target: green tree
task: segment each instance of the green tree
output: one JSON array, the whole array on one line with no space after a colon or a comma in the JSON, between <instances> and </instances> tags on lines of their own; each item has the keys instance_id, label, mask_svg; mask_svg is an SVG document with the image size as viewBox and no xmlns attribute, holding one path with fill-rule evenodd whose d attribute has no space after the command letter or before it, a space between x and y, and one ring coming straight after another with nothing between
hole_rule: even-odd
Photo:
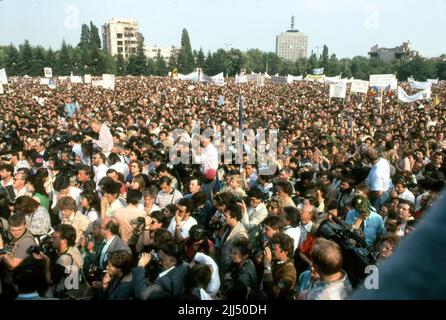
<instances>
[{"instance_id":1,"label":"green tree","mask_svg":"<svg viewBox=\"0 0 446 320\"><path fill-rule=\"evenodd\" d=\"M194 61L191 45L189 35L187 30L183 29L182 33L181 42L181 47L178 58L178 68L180 73L187 74L193 71L195 62Z\"/></svg>"},{"instance_id":2,"label":"green tree","mask_svg":"<svg viewBox=\"0 0 446 320\"><path fill-rule=\"evenodd\" d=\"M201 47L199 51L198 50L197 60L197 64L196 62L197 67L203 68L205 65L205 56L203 51Z\"/></svg>"},{"instance_id":3,"label":"green tree","mask_svg":"<svg viewBox=\"0 0 446 320\"><path fill-rule=\"evenodd\" d=\"M444 61L437 61L436 65L437 73L437 77L441 80L446 80L446 60L442 60Z\"/></svg>"},{"instance_id":4,"label":"green tree","mask_svg":"<svg viewBox=\"0 0 446 320\"><path fill-rule=\"evenodd\" d=\"M6 63L5 63L8 75L17 75L19 74L18 70L19 68L20 54L16 47L11 44L11 45L7 47L5 51L6 55ZM43 74L43 69L42 72Z\"/></svg>"},{"instance_id":5,"label":"green tree","mask_svg":"<svg viewBox=\"0 0 446 320\"><path fill-rule=\"evenodd\" d=\"M44 67L45 67L46 57L45 58L46 53L44 48L40 46L38 46L33 49L33 56L30 74L34 76L40 76L43 71Z\"/></svg>"},{"instance_id":6,"label":"green tree","mask_svg":"<svg viewBox=\"0 0 446 320\"><path fill-rule=\"evenodd\" d=\"M319 61L321 67L326 68L328 67L329 59L329 50L327 45L324 45L323 48L322 54Z\"/></svg>"},{"instance_id":7,"label":"green tree","mask_svg":"<svg viewBox=\"0 0 446 320\"><path fill-rule=\"evenodd\" d=\"M211 70L213 73L213 57L210 51L208 51L207 58L206 56L204 67L203 65L203 70L205 74L211 74Z\"/></svg>"},{"instance_id":8,"label":"green tree","mask_svg":"<svg viewBox=\"0 0 446 320\"><path fill-rule=\"evenodd\" d=\"M95 48L101 48L101 40L99 35L99 31L97 27L90 21L90 45Z\"/></svg>"},{"instance_id":9,"label":"green tree","mask_svg":"<svg viewBox=\"0 0 446 320\"><path fill-rule=\"evenodd\" d=\"M55 73L61 76L65 76L70 75L72 66L71 67L72 63L70 51L71 51L70 48L66 43L64 39L62 43L61 49L58 54L58 55ZM54 71L53 69L53 73L54 75Z\"/></svg>"},{"instance_id":10,"label":"green tree","mask_svg":"<svg viewBox=\"0 0 446 320\"><path fill-rule=\"evenodd\" d=\"M240 73L241 68L242 69L246 62L246 57L244 53L240 50L231 48L228 53L227 51L226 58L227 61L225 63L227 67L227 74L232 77L239 73Z\"/></svg>"},{"instance_id":11,"label":"green tree","mask_svg":"<svg viewBox=\"0 0 446 320\"><path fill-rule=\"evenodd\" d=\"M265 63L264 56L263 52L258 49L251 49L246 52L246 59L245 68L246 68L248 72L253 72L258 73L263 72L264 69L265 71Z\"/></svg>"},{"instance_id":12,"label":"green tree","mask_svg":"<svg viewBox=\"0 0 446 320\"><path fill-rule=\"evenodd\" d=\"M412 60L402 64L397 71L397 76L399 80L405 80L409 77L413 76L416 80L421 81L425 81L429 78L434 78L437 74L436 65L430 60L426 59L419 56L415 56Z\"/></svg>"},{"instance_id":13,"label":"green tree","mask_svg":"<svg viewBox=\"0 0 446 320\"><path fill-rule=\"evenodd\" d=\"M177 55L172 52L172 53L169 58L168 62L168 66L169 72L172 72L175 68L179 68L178 67Z\"/></svg>"},{"instance_id":14,"label":"green tree","mask_svg":"<svg viewBox=\"0 0 446 320\"><path fill-rule=\"evenodd\" d=\"M162 57L160 52L159 50L155 59L155 75L160 76L165 76L168 74L169 70L169 69L164 58L165 57Z\"/></svg>"},{"instance_id":15,"label":"green tree","mask_svg":"<svg viewBox=\"0 0 446 320\"><path fill-rule=\"evenodd\" d=\"M29 75L33 75L29 73L33 72L32 71L32 67L33 51L31 46L28 40L25 40L24 44L19 47L20 54L20 58L18 64L18 74L22 76L27 74Z\"/></svg>"},{"instance_id":16,"label":"green tree","mask_svg":"<svg viewBox=\"0 0 446 320\"><path fill-rule=\"evenodd\" d=\"M308 67L309 69L307 71L312 74L313 70L319 68L319 65L317 55L314 53L313 52L308 60Z\"/></svg>"},{"instance_id":17,"label":"green tree","mask_svg":"<svg viewBox=\"0 0 446 320\"><path fill-rule=\"evenodd\" d=\"M274 75L278 73L283 74L283 62L281 58L275 53L271 52L264 54L265 64L265 72L267 71L269 75Z\"/></svg>"},{"instance_id":18,"label":"green tree","mask_svg":"<svg viewBox=\"0 0 446 320\"><path fill-rule=\"evenodd\" d=\"M87 48L90 46L91 40L91 34L89 26L86 24L82 24L81 31L81 36L80 41L78 45L78 47L83 48Z\"/></svg>"},{"instance_id":19,"label":"green tree","mask_svg":"<svg viewBox=\"0 0 446 320\"><path fill-rule=\"evenodd\" d=\"M127 67L126 62L122 54L120 52L119 54L115 56L116 61L116 65L117 75L120 76L125 76L126 74Z\"/></svg>"},{"instance_id":20,"label":"green tree","mask_svg":"<svg viewBox=\"0 0 446 320\"><path fill-rule=\"evenodd\" d=\"M56 53L52 50L51 46L46 53L46 58L44 63L44 67L48 67L55 68L56 66L57 58ZM43 70L41 70L39 74L39 75L43 73Z\"/></svg>"},{"instance_id":21,"label":"green tree","mask_svg":"<svg viewBox=\"0 0 446 320\"><path fill-rule=\"evenodd\" d=\"M137 48L136 53L136 54L131 55L129 58L127 69L128 74L135 75L148 75L149 71L148 68L147 59L144 52L143 45L143 41L140 41Z\"/></svg>"}]
</instances>

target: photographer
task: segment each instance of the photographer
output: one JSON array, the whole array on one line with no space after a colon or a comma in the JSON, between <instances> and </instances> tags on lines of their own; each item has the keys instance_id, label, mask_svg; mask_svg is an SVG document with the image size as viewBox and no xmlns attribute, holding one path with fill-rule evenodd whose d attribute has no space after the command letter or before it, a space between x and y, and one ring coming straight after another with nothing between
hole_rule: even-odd
<instances>
[{"instance_id":1,"label":"photographer","mask_svg":"<svg viewBox=\"0 0 446 320\"><path fill-rule=\"evenodd\" d=\"M113 149L114 142L113 141L113 137L111 133L109 128L103 123L97 119L92 119L90 122L90 127L95 133L99 133L99 138L96 140L89 136L84 137L84 142L89 142L89 141L93 142L94 147L99 148L107 157Z\"/></svg>"},{"instance_id":2,"label":"photographer","mask_svg":"<svg viewBox=\"0 0 446 320\"><path fill-rule=\"evenodd\" d=\"M264 289L270 299L291 299L293 291L297 278L296 270L294 266L293 258L294 246L293 239L285 233L280 232L273 235L270 246L266 246L264 250L264 267L265 269L263 279Z\"/></svg>"},{"instance_id":3,"label":"photographer","mask_svg":"<svg viewBox=\"0 0 446 320\"><path fill-rule=\"evenodd\" d=\"M348 212L345 220L345 224L351 226L354 231L359 231L360 234L362 234L368 247L372 247L384 232L384 225L382 217L375 211L374 207L371 206L369 201L366 197L362 196L358 196L353 200L354 209Z\"/></svg>"},{"instance_id":4,"label":"photographer","mask_svg":"<svg viewBox=\"0 0 446 320\"><path fill-rule=\"evenodd\" d=\"M241 221L245 227L248 232L248 236L251 242L254 243L259 233L261 224L264 219L268 217L268 212L265 205L263 201L265 194L264 196L263 192L256 188L252 188L248 191L248 195L250 202L250 206L248 210L244 202L240 202L242 210L243 217Z\"/></svg>"},{"instance_id":5,"label":"photographer","mask_svg":"<svg viewBox=\"0 0 446 320\"><path fill-rule=\"evenodd\" d=\"M316 240L311 252L311 258L315 272L317 272L320 278L315 282L310 290L301 294L301 298L308 300L344 300L352 290L352 288L347 273L342 270L343 259L340 247L335 242L321 238Z\"/></svg>"},{"instance_id":6,"label":"photographer","mask_svg":"<svg viewBox=\"0 0 446 320\"><path fill-rule=\"evenodd\" d=\"M143 228L142 232L135 230L135 232L138 232L137 237L136 248L136 252L140 253L144 251L150 251L154 245L154 235L155 231L163 228L165 229L168 224L166 216L160 211L153 211L150 215L146 215L144 219L146 220L141 224L140 228Z\"/></svg>"},{"instance_id":7,"label":"photographer","mask_svg":"<svg viewBox=\"0 0 446 320\"><path fill-rule=\"evenodd\" d=\"M50 215L47 210L43 207L39 205L39 202L28 196L19 196L14 204L14 213L22 214L26 217L28 229L31 234L36 237L42 236L47 234L51 227Z\"/></svg>"}]
</instances>

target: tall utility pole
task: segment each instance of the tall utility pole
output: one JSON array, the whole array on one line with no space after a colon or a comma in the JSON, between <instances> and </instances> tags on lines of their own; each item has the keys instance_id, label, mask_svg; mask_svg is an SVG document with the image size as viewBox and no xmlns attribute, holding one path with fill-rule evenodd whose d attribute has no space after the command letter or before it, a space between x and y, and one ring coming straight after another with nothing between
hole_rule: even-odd
<instances>
[{"instance_id":1,"label":"tall utility pole","mask_svg":"<svg viewBox=\"0 0 446 320\"><path fill-rule=\"evenodd\" d=\"M291 30L294 30L295 21L295 17L294 14L291 18Z\"/></svg>"}]
</instances>

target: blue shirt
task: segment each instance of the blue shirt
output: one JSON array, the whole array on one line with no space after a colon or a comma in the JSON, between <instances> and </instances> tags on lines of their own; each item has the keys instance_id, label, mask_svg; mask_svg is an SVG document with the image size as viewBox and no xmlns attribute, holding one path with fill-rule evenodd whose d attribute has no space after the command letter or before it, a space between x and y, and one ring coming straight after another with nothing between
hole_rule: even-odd
<instances>
[{"instance_id":1,"label":"blue shirt","mask_svg":"<svg viewBox=\"0 0 446 320\"><path fill-rule=\"evenodd\" d=\"M374 244L378 236L384 234L384 223L382 217L378 214L376 212L373 207L369 207L369 214L368 218L364 221L363 225L363 230L365 237L366 244L370 247ZM353 225L356 221L356 220L360 215L358 211L354 209L349 211L346 216L345 224L349 225Z\"/></svg>"}]
</instances>

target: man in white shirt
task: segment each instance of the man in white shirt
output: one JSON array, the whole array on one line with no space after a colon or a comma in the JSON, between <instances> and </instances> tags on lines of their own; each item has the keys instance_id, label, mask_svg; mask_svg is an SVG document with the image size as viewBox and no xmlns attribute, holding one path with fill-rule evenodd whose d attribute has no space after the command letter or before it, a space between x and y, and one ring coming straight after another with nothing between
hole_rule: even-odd
<instances>
[{"instance_id":1,"label":"man in white shirt","mask_svg":"<svg viewBox=\"0 0 446 320\"><path fill-rule=\"evenodd\" d=\"M95 153L94 153L92 158L93 162L93 168L95 176L94 175L94 180L96 184L97 188L99 185L100 180L105 177L108 169L108 166L105 164L106 160L105 154L101 152L97 152Z\"/></svg>"},{"instance_id":2,"label":"man in white shirt","mask_svg":"<svg viewBox=\"0 0 446 320\"><path fill-rule=\"evenodd\" d=\"M182 194L177 190L172 187L172 182L170 178L168 177L162 177L159 182L160 184L161 191L158 192L155 202L161 209L165 208L167 205L171 204L175 204L182 198L183 198Z\"/></svg>"},{"instance_id":3,"label":"man in white shirt","mask_svg":"<svg viewBox=\"0 0 446 320\"><path fill-rule=\"evenodd\" d=\"M109 128L105 124L101 122L97 119L92 119L90 122L90 126L95 133L99 133L99 137L97 140L87 136L84 139L85 142L89 141L93 141L94 146L100 148L103 153L108 156L112 150L114 145L113 138Z\"/></svg>"},{"instance_id":4,"label":"man in white shirt","mask_svg":"<svg viewBox=\"0 0 446 320\"><path fill-rule=\"evenodd\" d=\"M380 158L377 149L368 149L366 153L366 157L372 166L368 176L366 180L367 186L370 191L369 195L371 204L376 210L378 212L382 204L388 199L392 185L390 177L390 166L388 161L384 158Z\"/></svg>"},{"instance_id":5,"label":"man in white shirt","mask_svg":"<svg viewBox=\"0 0 446 320\"><path fill-rule=\"evenodd\" d=\"M405 180L402 176L395 181L395 190L396 190L398 194L398 198L407 200L408 201L412 203L413 206L415 203L415 197L412 192L408 189L407 190L407 185L406 178Z\"/></svg>"},{"instance_id":6,"label":"man in white shirt","mask_svg":"<svg viewBox=\"0 0 446 320\"><path fill-rule=\"evenodd\" d=\"M217 149L212 143L213 138L211 135L203 133L201 140L202 151L199 156L195 155L195 163L199 163L201 166L201 170L204 176L205 180L202 187L203 192L207 195L208 200L212 200L212 194L215 188L218 179L217 173L219 162L219 154Z\"/></svg>"},{"instance_id":7,"label":"man in white shirt","mask_svg":"<svg viewBox=\"0 0 446 320\"><path fill-rule=\"evenodd\" d=\"M183 198L178 201L176 214L172 219L167 229L174 236L177 242L180 242L185 239L189 238L189 231L192 226L197 224L197 222L191 215L193 208L193 201L190 199Z\"/></svg>"}]
</instances>

